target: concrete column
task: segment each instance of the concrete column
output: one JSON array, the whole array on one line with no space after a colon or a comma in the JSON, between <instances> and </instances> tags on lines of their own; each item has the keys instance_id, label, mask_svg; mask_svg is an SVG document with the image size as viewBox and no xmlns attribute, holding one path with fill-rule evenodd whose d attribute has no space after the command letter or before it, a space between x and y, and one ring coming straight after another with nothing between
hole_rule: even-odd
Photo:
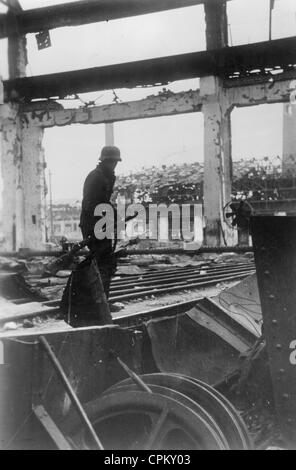
<instances>
[{"instance_id":1,"label":"concrete column","mask_svg":"<svg viewBox=\"0 0 296 470\"><path fill-rule=\"evenodd\" d=\"M44 174L45 163L42 145L43 129L39 127L22 125L15 109L13 118L12 106L3 104L2 108L10 108L10 118L2 118L1 141L1 167L3 187L2 200L2 229L5 240L4 250L10 251L22 248L43 249L46 236L46 225L45 200L46 186Z\"/></svg>"},{"instance_id":2,"label":"concrete column","mask_svg":"<svg viewBox=\"0 0 296 470\"><path fill-rule=\"evenodd\" d=\"M201 97L207 97L206 102L203 106L204 122L204 156L205 160L204 173L204 211L206 222L206 244L210 246L218 246L231 243L229 234L223 219L223 208L226 203L230 201L231 189L231 150L230 107L227 100L219 79L216 77L206 77L201 79L200 86Z\"/></svg>"},{"instance_id":3,"label":"concrete column","mask_svg":"<svg viewBox=\"0 0 296 470\"><path fill-rule=\"evenodd\" d=\"M282 162L283 174L286 176L296 176L296 104L284 104L283 107L283 158Z\"/></svg>"},{"instance_id":4,"label":"concrete column","mask_svg":"<svg viewBox=\"0 0 296 470\"><path fill-rule=\"evenodd\" d=\"M16 232L18 225L16 219L16 199L17 176L16 163L19 158L19 153L20 149L18 144L20 140L18 134L18 128L16 123L17 119L6 120L2 122L1 141L1 169L3 190L2 191L2 230L4 237L4 244L3 249L7 251L13 251L17 249Z\"/></svg>"},{"instance_id":5,"label":"concrete column","mask_svg":"<svg viewBox=\"0 0 296 470\"><path fill-rule=\"evenodd\" d=\"M21 143L22 139L22 132L20 120L18 116L18 106L11 104L1 105L1 114L0 112L2 134L1 149L1 166L3 186L3 195L2 199L3 209L3 229L5 240L4 250L13 250L25 247L25 208L22 147ZM8 38L8 52L9 78L16 78L25 77L26 73L27 58L26 39L24 36L15 36ZM22 9L18 0L8 0L8 4L14 9ZM7 11L13 23L14 20L14 12Z\"/></svg>"},{"instance_id":6,"label":"concrete column","mask_svg":"<svg viewBox=\"0 0 296 470\"><path fill-rule=\"evenodd\" d=\"M109 123L105 124L105 145L110 146L114 146L114 123Z\"/></svg>"},{"instance_id":7,"label":"concrete column","mask_svg":"<svg viewBox=\"0 0 296 470\"><path fill-rule=\"evenodd\" d=\"M24 244L26 248L37 249L44 249L44 245L46 241L46 203L45 199L46 193L46 186L44 174L45 166L44 151L42 147L43 129L39 127L25 126L22 130L21 152L22 156L24 202L25 208L25 231Z\"/></svg>"},{"instance_id":8,"label":"concrete column","mask_svg":"<svg viewBox=\"0 0 296 470\"><path fill-rule=\"evenodd\" d=\"M206 222L206 243L211 246L215 246L233 244L232 233L223 221L223 206L230 201L232 176L231 151L231 130L230 109L221 82L218 77L212 77L201 78L200 86L201 96L206 97L207 104L203 104L204 124L204 156L205 160L204 175L204 211ZM227 2L222 0L209 0L204 3L206 27L206 38L207 50L219 49L228 46L228 35Z\"/></svg>"}]
</instances>

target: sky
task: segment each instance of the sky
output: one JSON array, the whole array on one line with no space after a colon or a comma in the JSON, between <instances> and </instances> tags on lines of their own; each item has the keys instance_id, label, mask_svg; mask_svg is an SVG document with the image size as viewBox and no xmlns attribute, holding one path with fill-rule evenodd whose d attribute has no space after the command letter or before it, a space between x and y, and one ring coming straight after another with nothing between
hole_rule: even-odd
<instances>
[{"instance_id":1,"label":"sky","mask_svg":"<svg viewBox=\"0 0 296 470\"><path fill-rule=\"evenodd\" d=\"M77 27L56 29L50 32L52 47L38 52L35 35L27 35L28 41L29 64L27 71L28 76L65 71L204 50L205 40L204 10L202 5L159 13ZM199 161L203 161L203 117L201 112L187 115L115 123L115 143L121 148L123 160L117 171L123 175L146 166ZM100 149L104 144L104 125L73 125L68 127L50 129L45 132L44 145L47 164L52 173L53 199L80 199L84 178L96 164ZM237 109L232 112L233 159L282 154L282 105L265 105L245 109ZM269 0L233 0L228 3L230 45L235 45L268 40L268 10ZM296 35L296 0L276 0L273 16L273 38ZM121 101L140 99L158 92L161 88L155 88L115 91ZM112 91L82 95L84 101L96 99L97 105L111 103L113 99ZM24 9L63 3L67 0L19 0ZM198 79L171 84L167 88L178 91L198 88L199 83ZM62 101L64 108L82 106L81 101ZM4 39L0 43L0 56L5 57L7 44ZM0 70L2 76L7 79L7 64L2 60ZM65 174L69 176L65 185Z\"/></svg>"}]
</instances>

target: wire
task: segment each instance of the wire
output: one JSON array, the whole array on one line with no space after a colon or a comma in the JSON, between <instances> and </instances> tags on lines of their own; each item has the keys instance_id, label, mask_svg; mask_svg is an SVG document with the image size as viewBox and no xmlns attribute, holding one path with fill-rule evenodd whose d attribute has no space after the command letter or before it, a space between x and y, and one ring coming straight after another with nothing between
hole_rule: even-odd
<instances>
[{"instance_id":1,"label":"wire","mask_svg":"<svg viewBox=\"0 0 296 470\"><path fill-rule=\"evenodd\" d=\"M250 304L254 304L261 308L261 304L257 302L253 299L236 294L232 292L223 292L224 294L231 295L234 297L235 297L240 300L247 300ZM221 291L220 296L222 293Z\"/></svg>"},{"instance_id":2,"label":"wire","mask_svg":"<svg viewBox=\"0 0 296 470\"><path fill-rule=\"evenodd\" d=\"M113 102L118 103L122 101L121 99L120 101L120 99L116 93L114 89L112 89L113 95Z\"/></svg>"},{"instance_id":3,"label":"wire","mask_svg":"<svg viewBox=\"0 0 296 470\"><path fill-rule=\"evenodd\" d=\"M261 335L261 331L257 326L248 316L249 315L239 312L234 312L228 309L231 314L236 314L234 315L240 316L246 320L252 327L256 332L258 335L259 336ZM224 308L226 308L225 306Z\"/></svg>"},{"instance_id":4,"label":"wire","mask_svg":"<svg viewBox=\"0 0 296 470\"><path fill-rule=\"evenodd\" d=\"M250 309L244 308L246 307L242 304L236 303L229 303L224 299L220 296L224 293L221 292L218 297L219 301L223 307L224 308L230 312L231 314L241 316L253 327L258 334L259 335L261 335L261 332L257 327L260 323L255 320L256 319L251 319L248 313L252 312ZM241 308L247 312L245 313L239 312L235 312L229 308L232 306L238 306ZM259 313L257 312L253 312L254 313Z\"/></svg>"},{"instance_id":5,"label":"wire","mask_svg":"<svg viewBox=\"0 0 296 470\"><path fill-rule=\"evenodd\" d=\"M4 449L8 449L12 443L16 438L17 436L21 431L29 420L33 413L33 410L31 410L29 414L27 416L23 422L19 427L15 433L10 439L6 445Z\"/></svg>"},{"instance_id":6,"label":"wire","mask_svg":"<svg viewBox=\"0 0 296 470\"><path fill-rule=\"evenodd\" d=\"M78 94L74 94L73 97L68 96L63 98L59 98L59 101L72 101L79 100L85 107L94 106L97 102L100 99L106 94L104 93L100 95L95 99L88 102L83 100Z\"/></svg>"},{"instance_id":7,"label":"wire","mask_svg":"<svg viewBox=\"0 0 296 470\"><path fill-rule=\"evenodd\" d=\"M249 305L254 305L251 303L247 303L243 304L236 302L227 302L224 298L223 300L222 297L218 299L228 307L228 309L232 306L237 306L241 308L246 311L246 312L252 314L257 315L260 313L257 311L255 311L249 308L246 307ZM257 320L255 319L253 320L257 322ZM235 313L237 312L232 312Z\"/></svg>"},{"instance_id":8,"label":"wire","mask_svg":"<svg viewBox=\"0 0 296 470\"><path fill-rule=\"evenodd\" d=\"M19 343L27 345L36 345L40 343L37 341L32 342L28 342L21 340L20 340L13 338L7 338L8 341L10 341Z\"/></svg>"}]
</instances>

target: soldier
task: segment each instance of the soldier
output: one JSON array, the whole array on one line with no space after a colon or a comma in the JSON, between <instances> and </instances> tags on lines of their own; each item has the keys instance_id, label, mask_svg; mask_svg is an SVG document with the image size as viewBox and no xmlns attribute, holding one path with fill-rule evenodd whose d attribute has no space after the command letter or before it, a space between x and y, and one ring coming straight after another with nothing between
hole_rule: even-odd
<instances>
[{"instance_id":1,"label":"soldier","mask_svg":"<svg viewBox=\"0 0 296 470\"><path fill-rule=\"evenodd\" d=\"M83 189L83 195L82 208L80 220L80 225L83 237L86 238L89 236L93 237L88 246L96 261L100 272L105 293L107 298L109 297L109 291L111 278L116 268L116 262L113 255L113 251L112 240L106 238L102 240L96 239L94 235L94 227L99 218L94 216L94 212L97 205L110 203L110 201L116 179L114 171L117 165L121 160L120 151L117 147L111 146L104 146L101 152L100 161L96 168L90 172L85 181Z\"/></svg>"}]
</instances>

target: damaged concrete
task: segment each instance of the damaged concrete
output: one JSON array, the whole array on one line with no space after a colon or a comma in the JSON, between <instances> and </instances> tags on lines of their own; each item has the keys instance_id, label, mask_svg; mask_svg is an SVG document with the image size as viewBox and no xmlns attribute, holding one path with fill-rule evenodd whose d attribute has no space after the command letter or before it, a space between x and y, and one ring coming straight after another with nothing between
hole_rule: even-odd
<instances>
[{"instance_id":1,"label":"damaged concrete","mask_svg":"<svg viewBox=\"0 0 296 470\"><path fill-rule=\"evenodd\" d=\"M59 110L55 111L46 109L46 102L43 110L33 110L29 112L22 112L21 118L24 123L29 126L39 126L45 128L57 126L64 126L74 124L95 124L110 123L138 119L143 119L155 117L189 113L201 111L202 104L200 97L199 90L191 90L186 92L153 95L142 100L98 106L75 109Z\"/></svg>"},{"instance_id":2,"label":"damaged concrete","mask_svg":"<svg viewBox=\"0 0 296 470\"><path fill-rule=\"evenodd\" d=\"M17 113L17 107L13 105L6 119L2 119L2 153L3 203L3 222L4 248L8 251L23 248L43 248L45 243L45 179L44 172L45 164L42 146L43 129L39 127L28 127L22 123Z\"/></svg>"}]
</instances>

